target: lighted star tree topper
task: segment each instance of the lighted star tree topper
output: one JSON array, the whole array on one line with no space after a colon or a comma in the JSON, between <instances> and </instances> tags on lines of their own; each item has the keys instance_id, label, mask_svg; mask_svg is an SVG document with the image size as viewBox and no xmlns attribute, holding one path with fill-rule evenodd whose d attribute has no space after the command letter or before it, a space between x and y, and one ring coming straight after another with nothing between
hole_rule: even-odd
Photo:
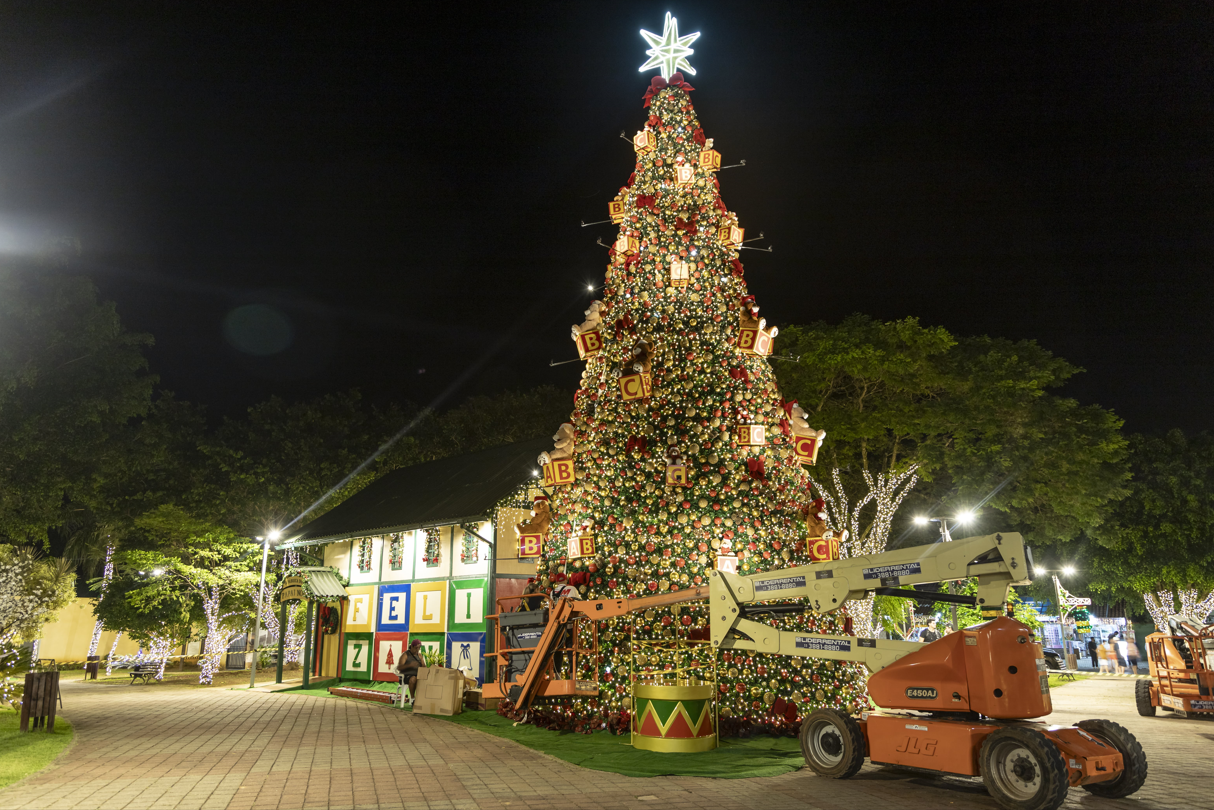
<instances>
[{"instance_id":1,"label":"lighted star tree topper","mask_svg":"<svg viewBox=\"0 0 1214 810\"><path fill-rule=\"evenodd\" d=\"M668 80L675 72L685 72L694 76L696 72L685 59L695 52L688 46L700 36L698 32L679 37L677 21L668 11L665 16L663 35L658 35L643 29L639 33L652 48L645 53L651 58L639 68L640 73L657 67L663 78Z\"/></svg>"}]
</instances>

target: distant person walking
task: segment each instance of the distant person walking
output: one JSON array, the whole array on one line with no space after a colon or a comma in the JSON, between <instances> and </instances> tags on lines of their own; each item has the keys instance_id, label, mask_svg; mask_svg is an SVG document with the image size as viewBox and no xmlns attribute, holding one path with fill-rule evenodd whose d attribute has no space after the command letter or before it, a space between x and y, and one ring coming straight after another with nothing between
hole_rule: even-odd
<instances>
[{"instance_id":1,"label":"distant person walking","mask_svg":"<svg viewBox=\"0 0 1214 810\"><path fill-rule=\"evenodd\" d=\"M1118 658L1119 674L1124 674L1128 666L1128 643L1125 639L1124 634L1119 634L1116 645Z\"/></svg>"},{"instance_id":2,"label":"distant person walking","mask_svg":"<svg viewBox=\"0 0 1214 810\"><path fill-rule=\"evenodd\" d=\"M1105 646L1110 665L1110 670L1116 670L1115 674L1121 675L1125 671L1119 653L1117 643L1117 633L1112 633L1108 638Z\"/></svg>"},{"instance_id":3,"label":"distant person walking","mask_svg":"<svg viewBox=\"0 0 1214 810\"><path fill-rule=\"evenodd\" d=\"M1092 668L1097 668L1098 664L1098 659L1097 652L1098 646L1094 637L1089 637L1087 644L1087 649L1091 662Z\"/></svg>"},{"instance_id":4,"label":"distant person walking","mask_svg":"<svg viewBox=\"0 0 1214 810\"><path fill-rule=\"evenodd\" d=\"M1108 647L1103 643L1098 643L1097 646L1098 668L1098 673L1109 673Z\"/></svg>"},{"instance_id":5,"label":"distant person walking","mask_svg":"<svg viewBox=\"0 0 1214 810\"><path fill-rule=\"evenodd\" d=\"M1131 641L1127 643L1127 658L1131 675L1137 675L1139 663L1139 651L1135 643Z\"/></svg>"},{"instance_id":6,"label":"distant person walking","mask_svg":"<svg viewBox=\"0 0 1214 810\"><path fill-rule=\"evenodd\" d=\"M935 618L928 619L927 625L921 636L921 640L926 643L930 643L938 640L941 638L940 634L937 630L937 622Z\"/></svg>"}]
</instances>

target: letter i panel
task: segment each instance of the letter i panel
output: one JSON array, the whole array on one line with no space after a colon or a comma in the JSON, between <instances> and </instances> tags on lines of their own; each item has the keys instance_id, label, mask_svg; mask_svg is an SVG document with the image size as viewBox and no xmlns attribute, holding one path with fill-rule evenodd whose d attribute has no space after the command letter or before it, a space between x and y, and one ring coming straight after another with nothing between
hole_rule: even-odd
<instances>
[{"instance_id":1,"label":"letter i panel","mask_svg":"<svg viewBox=\"0 0 1214 810\"><path fill-rule=\"evenodd\" d=\"M876 764L893 764L971 776L979 775L977 758L983 741L987 735L998 729L997 725L986 725L930 720L914 717L869 714L865 726L870 761Z\"/></svg>"}]
</instances>

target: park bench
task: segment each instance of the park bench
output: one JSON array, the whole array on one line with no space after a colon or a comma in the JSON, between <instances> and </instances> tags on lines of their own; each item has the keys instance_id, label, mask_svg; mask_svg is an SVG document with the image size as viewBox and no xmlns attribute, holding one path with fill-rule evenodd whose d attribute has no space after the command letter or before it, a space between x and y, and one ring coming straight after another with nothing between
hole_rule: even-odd
<instances>
[{"instance_id":1,"label":"park bench","mask_svg":"<svg viewBox=\"0 0 1214 810\"><path fill-rule=\"evenodd\" d=\"M1065 668L1053 669L1049 669L1048 672L1059 676L1062 678L1068 678L1073 681L1076 680L1077 671L1063 667Z\"/></svg>"},{"instance_id":2,"label":"park bench","mask_svg":"<svg viewBox=\"0 0 1214 810\"><path fill-rule=\"evenodd\" d=\"M145 662L134 665L131 671L131 685L141 678L145 684L149 684L152 679L156 676L159 670L159 664L155 662Z\"/></svg>"}]
</instances>

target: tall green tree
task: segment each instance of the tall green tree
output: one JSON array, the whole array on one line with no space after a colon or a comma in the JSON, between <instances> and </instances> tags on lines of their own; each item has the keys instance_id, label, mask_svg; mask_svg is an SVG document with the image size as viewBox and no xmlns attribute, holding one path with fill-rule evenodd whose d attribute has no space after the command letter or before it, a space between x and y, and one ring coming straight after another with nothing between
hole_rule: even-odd
<instances>
[{"instance_id":1,"label":"tall green tree","mask_svg":"<svg viewBox=\"0 0 1214 810\"><path fill-rule=\"evenodd\" d=\"M782 385L808 413L813 426L828 431L815 477L830 490L833 478L845 492L872 490L865 477L879 486L884 474L890 481L913 471L921 480L907 502L918 510L960 510L982 505L988 513L983 528L1020 531L1036 543L1069 541L1102 522L1109 507L1126 494L1126 442L1120 432L1121 420L1104 408L1084 405L1052 392L1081 370L1032 342L985 337L958 338L939 327L924 327L915 318L886 322L854 315L839 324L820 323L784 330L781 351L801 358L777 367ZM858 529L857 543L879 525L877 498L871 498L858 518L854 506L848 521Z\"/></svg>"},{"instance_id":2,"label":"tall green tree","mask_svg":"<svg viewBox=\"0 0 1214 810\"><path fill-rule=\"evenodd\" d=\"M140 518L136 523L146 534L142 547L120 552L119 562L127 572L138 571L151 578L141 587L127 592L127 598L137 610L166 610L186 614L200 612L205 622L205 632L200 681L209 684L232 634L246 628L259 578L260 547L225 526L192 516L180 507L165 505Z\"/></svg>"},{"instance_id":3,"label":"tall green tree","mask_svg":"<svg viewBox=\"0 0 1214 810\"><path fill-rule=\"evenodd\" d=\"M1178 611L1204 619L1214 608L1214 435L1206 431L1190 437L1178 429L1161 436L1133 435L1130 442L1133 475L1129 496L1115 506L1107 524L1094 534L1082 566L1089 572L1089 588L1116 596L1138 595L1157 626L1166 627L1167 616Z\"/></svg>"},{"instance_id":4,"label":"tall green tree","mask_svg":"<svg viewBox=\"0 0 1214 810\"><path fill-rule=\"evenodd\" d=\"M152 343L150 336L126 332L112 303L102 301L90 280L53 267L12 263L0 267L0 436L0 534L19 542L47 543L49 528L61 524L64 499L86 500L97 480L107 475L114 459L106 453L110 443L132 418L142 415L148 408L155 377L147 373L143 351Z\"/></svg>"}]
</instances>

